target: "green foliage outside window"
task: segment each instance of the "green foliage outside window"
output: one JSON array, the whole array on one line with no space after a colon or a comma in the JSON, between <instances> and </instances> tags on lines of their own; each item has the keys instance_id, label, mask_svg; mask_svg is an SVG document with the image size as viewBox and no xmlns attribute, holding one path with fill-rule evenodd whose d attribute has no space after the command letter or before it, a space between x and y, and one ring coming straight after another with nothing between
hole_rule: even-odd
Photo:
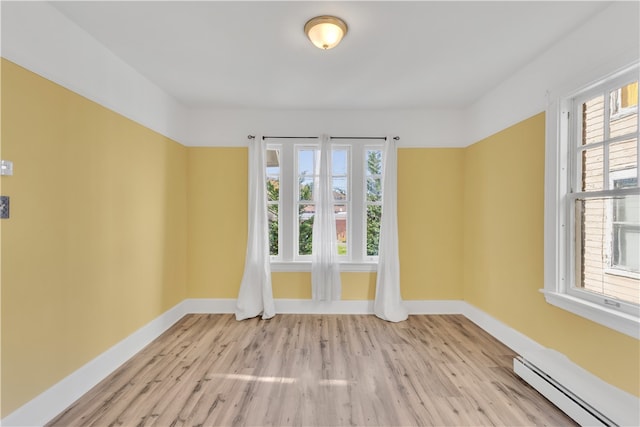
<instances>
[{"instance_id":1,"label":"green foliage outside window","mask_svg":"<svg viewBox=\"0 0 640 427\"><path fill-rule=\"evenodd\" d=\"M382 185L380 177L382 170L382 152L377 150L370 150L367 155L367 169L370 176L367 180L367 202L382 202ZM368 204L366 211L366 250L368 256L377 256L378 252L382 206L374 204ZM312 236L314 215L304 219L303 215L305 207L310 205L298 204L299 230L299 255L312 255ZM275 256L279 254L278 227L279 212L277 204L268 204L270 254ZM279 201L279 184L277 180L267 180L267 200L274 201ZM299 200L312 200L312 183L303 183L301 178L299 183L300 193ZM345 253L346 246L338 250Z\"/></svg>"},{"instance_id":2,"label":"green foliage outside window","mask_svg":"<svg viewBox=\"0 0 640 427\"><path fill-rule=\"evenodd\" d=\"M372 202L381 202L382 198L382 184L381 179L376 178L382 174L382 152L373 150L367 152L367 169L369 174L377 177L367 179L367 201ZM367 256L377 256L378 252L382 206L378 205L367 205L367 212L366 234L367 238Z\"/></svg>"},{"instance_id":3,"label":"green foliage outside window","mask_svg":"<svg viewBox=\"0 0 640 427\"><path fill-rule=\"evenodd\" d=\"M269 243L270 255L278 255L279 251L278 244L279 241L278 236L279 232L278 227L278 217L279 213L278 210L279 206L276 204L268 204L269 232ZM279 186L276 185L278 182L270 179L267 182L267 200L272 201L279 201Z\"/></svg>"},{"instance_id":4,"label":"green foliage outside window","mask_svg":"<svg viewBox=\"0 0 640 427\"><path fill-rule=\"evenodd\" d=\"M299 255L312 255L312 236L314 217L314 215L306 219L302 219L302 215L304 211L304 207L309 205L299 205L298 214L300 219L299 230ZM312 184L310 183L302 184L302 179L300 182L300 200L312 200Z\"/></svg>"}]
</instances>

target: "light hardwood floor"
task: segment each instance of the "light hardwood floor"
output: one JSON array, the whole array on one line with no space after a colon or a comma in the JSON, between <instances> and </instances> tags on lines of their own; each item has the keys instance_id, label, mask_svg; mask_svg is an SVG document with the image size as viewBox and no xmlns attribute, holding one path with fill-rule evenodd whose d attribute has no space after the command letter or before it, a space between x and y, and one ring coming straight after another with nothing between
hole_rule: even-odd
<instances>
[{"instance_id":1,"label":"light hardwood floor","mask_svg":"<svg viewBox=\"0 0 640 427\"><path fill-rule=\"evenodd\" d=\"M261 426L392 426L575 425L570 419L515 375L512 370L513 352L461 315L410 316L408 321L394 324L370 316L348 315L279 315L268 321L254 319L238 322L230 315L188 315L48 424L54 426L220 426L240 425Z\"/></svg>"}]
</instances>

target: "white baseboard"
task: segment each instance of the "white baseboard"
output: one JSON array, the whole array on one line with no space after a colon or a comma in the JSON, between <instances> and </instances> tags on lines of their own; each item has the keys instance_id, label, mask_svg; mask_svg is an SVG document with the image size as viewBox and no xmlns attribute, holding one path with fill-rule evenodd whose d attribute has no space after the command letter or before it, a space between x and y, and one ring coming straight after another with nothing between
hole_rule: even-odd
<instances>
[{"instance_id":1,"label":"white baseboard","mask_svg":"<svg viewBox=\"0 0 640 427\"><path fill-rule=\"evenodd\" d=\"M200 314L208 314L212 313L221 314L235 313L236 299L187 299L183 301L187 313Z\"/></svg>"},{"instance_id":2,"label":"white baseboard","mask_svg":"<svg viewBox=\"0 0 640 427\"><path fill-rule=\"evenodd\" d=\"M329 301L298 300L296 299L276 299L275 302L276 313L297 314L373 314L373 300L348 300L328 302Z\"/></svg>"},{"instance_id":3,"label":"white baseboard","mask_svg":"<svg viewBox=\"0 0 640 427\"><path fill-rule=\"evenodd\" d=\"M554 350L547 348L468 303L462 302L464 306L462 314L507 346L551 377L557 382L618 425L623 426L640 426L640 399L606 382L577 365L564 355ZM556 400L552 400L554 394L544 395L570 416L575 416L575 411L571 411L571 404L564 405L562 396L558 395ZM583 425L591 425L588 421Z\"/></svg>"},{"instance_id":4,"label":"white baseboard","mask_svg":"<svg viewBox=\"0 0 640 427\"><path fill-rule=\"evenodd\" d=\"M166 312L9 415L0 421L2 427L41 426L48 422L175 323L187 313L233 313L235 309L235 299L187 299ZM455 300L431 301L404 301L410 314L462 314L500 341L525 358L545 366L548 371L557 373L567 386L589 391L586 400L603 413L607 415L614 411L619 414L610 419L638 420L639 399L604 382L576 365L565 357L561 358L531 339L464 301ZM276 313L325 314L373 314L373 301L367 300L343 301L328 303L320 303L309 300L276 299Z\"/></svg>"},{"instance_id":5,"label":"white baseboard","mask_svg":"<svg viewBox=\"0 0 640 427\"><path fill-rule=\"evenodd\" d=\"M107 376L173 325L187 313L184 303L180 303L175 306L83 366L1 420L0 425L7 427L30 426L42 426L60 413L101 381Z\"/></svg>"},{"instance_id":6,"label":"white baseboard","mask_svg":"<svg viewBox=\"0 0 640 427\"><path fill-rule=\"evenodd\" d=\"M466 302L460 301L462 307L461 314L464 314L467 318L506 345L517 353L525 357L533 352L538 352L545 348L535 341L498 320L472 305Z\"/></svg>"},{"instance_id":7,"label":"white baseboard","mask_svg":"<svg viewBox=\"0 0 640 427\"><path fill-rule=\"evenodd\" d=\"M308 299L275 299L276 313L287 314L373 314L373 300L346 300L330 302L319 302ZM466 305L461 301L455 300L408 300L403 302L410 314L462 314ZM234 313L236 301L235 299L188 299L183 302L188 313Z\"/></svg>"},{"instance_id":8,"label":"white baseboard","mask_svg":"<svg viewBox=\"0 0 640 427\"><path fill-rule=\"evenodd\" d=\"M275 299L276 313L303 314L373 314L374 306L373 300L346 300L330 302L318 302L310 300L284 299ZM403 302L409 313L413 315L420 314L460 314L463 306L460 301L439 300L427 301L420 301L412 300Z\"/></svg>"},{"instance_id":9,"label":"white baseboard","mask_svg":"<svg viewBox=\"0 0 640 427\"><path fill-rule=\"evenodd\" d=\"M410 315L434 315L457 314L462 314L465 307L465 302L458 300L405 300L403 303Z\"/></svg>"}]
</instances>

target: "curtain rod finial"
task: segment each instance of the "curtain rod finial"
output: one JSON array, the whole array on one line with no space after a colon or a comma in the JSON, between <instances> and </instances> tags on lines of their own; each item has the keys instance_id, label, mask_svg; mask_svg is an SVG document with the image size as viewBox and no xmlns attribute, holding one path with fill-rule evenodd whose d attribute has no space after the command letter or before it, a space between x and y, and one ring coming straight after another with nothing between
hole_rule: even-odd
<instances>
[{"instance_id":1,"label":"curtain rod finial","mask_svg":"<svg viewBox=\"0 0 640 427\"><path fill-rule=\"evenodd\" d=\"M247 138L251 140L254 139L255 139L255 135L248 135Z\"/></svg>"}]
</instances>

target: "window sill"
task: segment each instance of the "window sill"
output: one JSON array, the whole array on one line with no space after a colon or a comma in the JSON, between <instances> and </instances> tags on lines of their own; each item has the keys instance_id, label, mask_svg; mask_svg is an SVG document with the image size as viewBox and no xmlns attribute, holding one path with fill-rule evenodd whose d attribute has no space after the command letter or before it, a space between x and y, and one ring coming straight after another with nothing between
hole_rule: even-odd
<instances>
[{"instance_id":1,"label":"window sill","mask_svg":"<svg viewBox=\"0 0 640 427\"><path fill-rule=\"evenodd\" d=\"M271 272L311 272L311 262L283 262L271 261ZM340 263L340 272L377 272L377 262L362 262L360 263Z\"/></svg>"},{"instance_id":2,"label":"window sill","mask_svg":"<svg viewBox=\"0 0 640 427\"><path fill-rule=\"evenodd\" d=\"M565 294L542 289L541 291L545 296L545 298L548 303L612 329L636 339L640 339L640 318L635 316L605 307L601 305Z\"/></svg>"}]
</instances>

